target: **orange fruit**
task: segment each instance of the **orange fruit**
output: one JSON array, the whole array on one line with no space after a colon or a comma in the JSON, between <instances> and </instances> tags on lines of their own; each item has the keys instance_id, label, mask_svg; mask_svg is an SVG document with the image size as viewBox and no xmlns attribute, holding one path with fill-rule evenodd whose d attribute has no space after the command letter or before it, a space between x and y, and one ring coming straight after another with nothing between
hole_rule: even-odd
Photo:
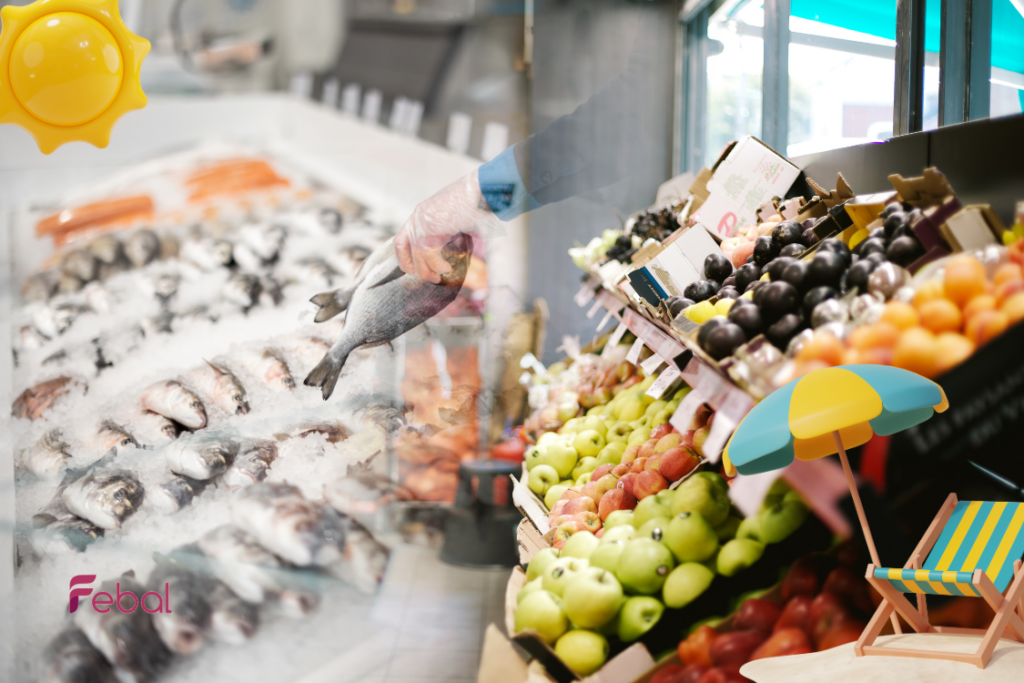
<instances>
[{"instance_id":1,"label":"orange fruit","mask_svg":"<svg viewBox=\"0 0 1024 683\"><path fill-rule=\"evenodd\" d=\"M829 332L819 332L801 348L796 360L803 362L817 360L828 366L835 366L843 363L843 357L844 345Z\"/></svg>"},{"instance_id":2,"label":"orange fruit","mask_svg":"<svg viewBox=\"0 0 1024 683\"><path fill-rule=\"evenodd\" d=\"M882 314L880 320L894 325L901 330L905 330L918 325L921 320L917 311L912 305L898 301L892 301L886 305Z\"/></svg>"},{"instance_id":3,"label":"orange fruit","mask_svg":"<svg viewBox=\"0 0 1024 683\"><path fill-rule=\"evenodd\" d=\"M982 311L989 311L997 309L997 302L996 297L988 294L982 294L973 298L964 306L963 313L963 320L968 320Z\"/></svg>"},{"instance_id":4,"label":"orange fruit","mask_svg":"<svg viewBox=\"0 0 1024 683\"><path fill-rule=\"evenodd\" d=\"M985 292L987 281L985 268L977 259L966 255L952 257L946 264L943 282L945 296L961 307L976 296Z\"/></svg>"},{"instance_id":5,"label":"orange fruit","mask_svg":"<svg viewBox=\"0 0 1024 683\"><path fill-rule=\"evenodd\" d=\"M1008 316L1009 324L1014 324L1024 319L1024 291L1014 295L1004 301L1000 309L1003 312Z\"/></svg>"},{"instance_id":6,"label":"orange fruit","mask_svg":"<svg viewBox=\"0 0 1024 683\"><path fill-rule=\"evenodd\" d=\"M877 322L877 323L854 328L850 334L848 342L851 347L861 350L880 347L891 348L895 346L900 336L900 329L888 322Z\"/></svg>"},{"instance_id":7,"label":"orange fruit","mask_svg":"<svg viewBox=\"0 0 1024 683\"><path fill-rule=\"evenodd\" d=\"M965 330L965 336L974 343L979 346L999 335L1009 326L1009 318L1006 312L991 310L980 312L968 319Z\"/></svg>"},{"instance_id":8,"label":"orange fruit","mask_svg":"<svg viewBox=\"0 0 1024 683\"><path fill-rule=\"evenodd\" d=\"M922 327L913 327L903 331L893 353L893 365L916 373L929 378L933 377L938 373L937 351L938 353L935 337L930 331Z\"/></svg>"},{"instance_id":9,"label":"orange fruit","mask_svg":"<svg viewBox=\"0 0 1024 683\"><path fill-rule=\"evenodd\" d=\"M913 300L914 306L919 308L926 302L937 299L945 298L943 283L941 279L934 279L923 283L919 289L915 293Z\"/></svg>"},{"instance_id":10,"label":"orange fruit","mask_svg":"<svg viewBox=\"0 0 1024 683\"><path fill-rule=\"evenodd\" d=\"M1006 300L1016 294L1024 291L1024 279L1020 280L1008 280L996 286L994 293L995 296L1000 303Z\"/></svg>"},{"instance_id":11,"label":"orange fruit","mask_svg":"<svg viewBox=\"0 0 1024 683\"><path fill-rule=\"evenodd\" d=\"M894 351L890 348L877 347L864 350L860 352L859 362L863 364L893 365Z\"/></svg>"},{"instance_id":12,"label":"orange fruit","mask_svg":"<svg viewBox=\"0 0 1024 683\"><path fill-rule=\"evenodd\" d=\"M1004 263L998 267L993 277L993 283L997 286L1007 281L1014 280L1024 280L1024 272L1019 265L1012 263Z\"/></svg>"},{"instance_id":13,"label":"orange fruit","mask_svg":"<svg viewBox=\"0 0 1024 683\"><path fill-rule=\"evenodd\" d=\"M959 332L964 316L956 305L947 299L942 298L926 302L919 308L919 312L922 326L937 334L944 332Z\"/></svg>"},{"instance_id":14,"label":"orange fruit","mask_svg":"<svg viewBox=\"0 0 1024 683\"><path fill-rule=\"evenodd\" d=\"M975 348L975 344L962 335L954 332L944 332L936 337L937 361L937 371L942 373L959 364L971 356Z\"/></svg>"}]
</instances>

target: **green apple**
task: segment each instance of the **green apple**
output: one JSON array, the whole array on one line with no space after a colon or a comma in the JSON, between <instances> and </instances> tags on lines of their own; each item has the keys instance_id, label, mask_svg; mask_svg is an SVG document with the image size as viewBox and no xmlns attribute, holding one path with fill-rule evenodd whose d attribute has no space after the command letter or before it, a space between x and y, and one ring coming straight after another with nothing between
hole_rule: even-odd
<instances>
[{"instance_id":1,"label":"green apple","mask_svg":"<svg viewBox=\"0 0 1024 683\"><path fill-rule=\"evenodd\" d=\"M670 506L662 502L664 499L659 500L656 495L646 497L639 501L633 512L633 519L634 525L638 528L642 527L647 521L656 518L670 518L672 514Z\"/></svg>"},{"instance_id":2,"label":"green apple","mask_svg":"<svg viewBox=\"0 0 1024 683\"><path fill-rule=\"evenodd\" d=\"M664 604L668 607L677 609L683 607L691 602L707 590L716 574L702 564L691 562L686 562L678 566L670 573L665 582L662 592Z\"/></svg>"},{"instance_id":3,"label":"green apple","mask_svg":"<svg viewBox=\"0 0 1024 683\"><path fill-rule=\"evenodd\" d=\"M555 432L545 432L537 439L536 446L545 446L557 440L559 435Z\"/></svg>"},{"instance_id":4,"label":"green apple","mask_svg":"<svg viewBox=\"0 0 1024 683\"><path fill-rule=\"evenodd\" d=\"M659 399L653 401L646 407L644 415L652 418L667 406L667 401Z\"/></svg>"},{"instance_id":5,"label":"green apple","mask_svg":"<svg viewBox=\"0 0 1024 683\"><path fill-rule=\"evenodd\" d=\"M677 515L683 512L699 512L711 526L716 526L726 520L730 510L729 495L706 477L691 477L676 489L672 503L672 514Z\"/></svg>"},{"instance_id":6,"label":"green apple","mask_svg":"<svg viewBox=\"0 0 1024 683\"><path fill-rule=\"evenodd\" d=\"M761 557L764 551L764 544L750 539L733 539L722 546L717 559L717 571L724 576L732 576L756 563Z\"/></svg>"},{"instance_id":7,"label":"green apple","mask_svg":"<svg viewBox=\"0 0 1024 683\"><path fill-rule=\"evenodd\" d=\"M750 539L761 542L762 538L761 519L760 515L754 515L744 519L737 528L735 536L736 539Z\"/></svg>"},{"instance_id":8,"label":"green apple","mask_svg":"<svg viewBox=\"0 0 1024 683\"><path fill-rule=\"evenodd\" d=\"M529 630L535 632L542 641L549 644L553 643L566 632L569 626L568 619L563 610L561 599L556 595L544 590L540 590L527 595L517 607L514 620L516 633Z\"/></svg>"},{"instance_id":9,"label":"green apple","mask_svg":"<svg viewBox=\"0 0 1024 683\"><path fill-rule=\"evenodd\" d=\"M544 447L537 445L539 446L531 446L527 448L524 454L524 461L529 472L531 470L538 465L544 464L543 455L543 451Z\"/></svg>"},{"instance_id":10,"label":"green apple","mask_svg":"<svg viewBox=\"0 0 1024 683\"><path fill-rule=\"evenodd\" d=\"M718 539L714 530L699 512L684 512L673 517L667 527L662 541L671 551L677 562L702 562L714 555L718 548Z\"/></svg>"},{"instance_id":11,"label":"green apple","mask_svg":"<svg viewBox=\"0 0 1024 683\"><path fill-rule=\"evenodd\" d=\"M584 559L588 559L600 542L590 531L585 530L581 530L571 536L565 543L561 551L561 558L570 557Z\"/></svg>"},{"instance_id":12,"label":"green apple","mask_svg":"<svg viewBox=\"0 0 1024 683\"><path fill-rule=\"evenodd\" d=\"M791 488L783 479L779 478L774 481L766 494L762 503L762 510L770 508L775 506L782 502L786 494L790 492Z\"/></svg>"},{"instance_id":13,"label":"green apple","mask_svg":"<svg viewBox=\"0 0 1024 683\"><path fill-rule=\"evenodd\" d=\"M620 410L618 419L623 422L632 422L642 417L646 409L646 405L640 397L630 398Z\"/></svg>"},{"instance_id":14,"label":"green apple","mask_svg":"<svg viewBox=\"0 0 1024 683\"><path fill-rule=\"evenodd\" d=\"M672 399L674 401L680 401L687 396L692 389L689 385L684 385L673 394Z\"/></svg>"},{"instance_id":15,"label":"green apple","mask_svg":"<svg viewBox=\"0 0 1024 683\"><path fill-rule=\"evenodd\" d=\"M578 461L578 455L575 449L571 445L557 441L543 447L541 456L543 464L549 465L555 469L558 474L560 480L569 476L576 465Z\"/></svg>"},{"instance_id":16,"label":"green apple","mask_svg":"<svg viewBox=\"0 0 1024 683\"><path fill-rule=\"evenodd\" d=\"M589 471L584 473L575 481L574 485L582 487L590 482L592 477L592 473L593 472Z\"/></svg>"},{"instance_id":17,"label":"green apple","mask_svg":"<svg viewBox=\"0 0 1024 683\"><path fill-rule=\"evenodd\" d=\"M623 591L618 581L610 571L591 567L589 571L578 577L567 586L563 594L563 608L571 623L578 627L589 629L600 627L612 620L618 611L623 600Z\"/></svg>"},{"instance_id":18,"label":"green apple","mask_svg":"<svg viewBox=\"0 0 1024 683\"><path fill-rule=\"evenodd\" d=\"M559 482L560 478L558 472L551 466L542 464L535 467L529 472L528 487L541 498L545 497L548 490Z\"/></svg>"},{"instance_id":19,"label":"green apple","mask_svg":"<svg viewBox=\"0 0 1024 683\"><path fill-rule=\"evenodd\" d=\"M639 428L633 429L627 441L627 447L635 445L641 445L649 439L651 430L649 427L641 427Z\"/></svg>"},{"instance_id":20,"label":"green apple","mask_svg":"<svg viewBox=\"0 0 1024 683\"><path fill-rule=\"evenodd\" d=\"M544 548L536 553L528 563L526 575L528 582L541 577L546 568L560 557L560 551L554 548Z\"/></svg>"},{"instance_id":21,"label":"green apple","mask_svg":"<svg viewBox=\"0 0 1024 683\"><path fill-rule=\"evenodd\" d=\"M692 479L705 479L719 488L723 492L728 493L729 488L728 484L722 476L715 472L707 471L701 471L693 474Z\"/></svg>"},{"instance_id":22,"label":"green apple","mask_svg":"<svg viewBox=\"0 0 1024 683\"><path fill-rule=\"evenodd\" d=\"M562 427L558 430L559 434L565 434L574 433L578 430L583 418L577 417L573 417L565 422Z\"/></svg>"},{"instance_id":23,"label":"green apple","mask_svg":"<svg viewBox=\"0 0 1024 683\"><path fill-rule=\"evenodd\" d=\"M662 544L650 538L637 537L627 542L620 559L616 574L625 589L631 592L650 595L659 592L665 579L675 565L671 552Z\"/></svg>"},{"instance_id":24,"label":"green apple","mask_svg":"<svg viewBox=\"0 0 1024 683\"><path fill-rule=\"evenodd\" d=\"M620 639L624 642L633 642L641 637L657 624L664 611L664 604L656 598L645 596L635 596L626 599L621 608L617 620L617 632Z\"/></svg>"},{"instance_id":25,"label":"green apple","mask_svg":"<svg viewBox=\"0 0 1024 683\"><path fill-rule=\"evenodd\" d=\"M560 483L551 486L544 495L543 499L544 503L548 510L552 509L559 499L560 501L562 494L575 482L571 482L567 485L563 482L558 482Z\"/></svg>"},{"instance_id":26,"label":"green apple","mask_svg":"<svg viewBox=\"0 0 1024 683\"><path fill-rule=\"evenodd\" d=\"M664 489L655 494L655 499L663 505L668 506L671 510L671 505L675 495L675 489Z\"/></svg>"},{"instance_id":27,"label":"green apple","mask_svg":"<svg viewBox=\"0 0 1024 683\"><path fill-rule=\"evenodd\" d=\"M635 536L636 538L647 537L660 542L662 541L670 521L667 517L656 517L648 520L637 529Z\"/></svg>"},{"instance_id":28,"label":"green apple","mask_svg":"<svg viewBox=\"0 0 1024 683\"><path fill-rule=\"evenodd\" d=\"M625 444L632 430L626 422L616 422L613 426L609 427L606 434L606 439L607 443L618 443L620 442Z\"/></svg>"},{"instance_id":29,"label":"green apple","mask_svg":"<svg viewBox=\"0 0 1024 683\"><path fill-rule=\"evenodd\" d=\"M618 563L626 544L626 540L621 539L605 542L606 535L602 537L601 542L598 547L591 555L589 559L591 568L597 567L615 573L618 568Z\"/></svg>"},{"instance_id":30,"label":"green apple","mask_svg":"<svg viewBox=\"0 0 1024 683\"><path fill-rule=\"evenodd\" d=\"M599 453L597 457L597 466L608 464L612 465L620 464L622 455L626 449L626 445L625 441L609 442Z\"/></svg>"},{"instance_id":31,"label":"green apple","mask_svg":"<svg viewBox=\"0 0 1024 683\"><path fill-rule=\"evenodd\" d=\"M607 659L609 652L608 641L598 633L582 629L578 629L567 632L559 638L555 645L555 653L572 671L581 677L587 676L601 668Z\"/></svg>"},{"instance_id":32,"label":"green apple","mask_svg":"<svg viewBox=\"0 0 1024 683\"><path fill-rule=\"evenodd\" d=\"M676 409L674 408L667 407L656 414L652 420L651 425L652 429L665 424L669 423Z\"/></svg>"},{"instance_id":33,"label":"green apple","mask_svg":"<svg viewBox=\"0 0 1024 683\"><path fill-rule=\"evenodd\" d=\"M713 528L720 542L724 542L736 537L739 528L743 520L730 514L725 521Z\"/></svg>"},{"instance_id":34,"label":"green apple","mask_svg":"<svg viewBox=\"0 0 1024 683\"><path fill-rule=\"evenodd\" d=\"M586 417L582 421L578 433L590 430L597 431L603 438L607 435L608 427L603 418L595 415Z\"/></svg>"},{"instance_id":35,"label":"green apple","mask_svg":"<svg viewBox=\"0 0 1024 683\"><path fill-rule=\"evenodd\" d=\"M758 516L760 519L761 541L767 544L780 542L796 531L806 520L809 514L809 509L804 503L798 500L790 500L761 511Z\"/></svg>"},{"instance_id":36,"label":"green apple","mask_svg":"<svg viewBox=\"0 0 1024 683\"><path fill-rule=\"evenodd\" d=\"M651 424L653 418L652 416L644 415L638 419L631 422L630 423L634 430L642 428L654 429Z\"/></svg>"},{"instance_id":37,"label":"green apple","mask_svg":"<svg viewBox=\"0 0 1024 683\"><path fill-rule=\"evenodd\" d=\"M596 458L597 454L605 447L606 443L604 436L597 431L592 429L578 432L572 444L574 448L580 456L585 457L591 456Z\"/></svg>"},{"instance_id":38,"label":"green apple","mask_svg":"<svg viewBox=\"0 0 1024 683\"><path fill-rule=\"evenodd\" d=\"M627 525L635 529L634 522L634 511L621 509L610 513L603 523L606 535L612 528L622 525Z\"/></svg>"},{"instance_id":39,"label":"green apple","mask_svg":"<svg viewBox=\"0 0 1024 683\"><path fill-rule=\"evenodd\" d=\"M561 557L543 570L543 589L561 597L566 586L589 566L588 560L572 557Z\"/></svg>"},{"instance_id":40,"label":"green apple","mask_svg":"<svg viewBox=\"0 0 1024 683\"><path fill-rule=\"evenodd\" d=\"M599 542L603 544L618 541L627 541L636 536L637 530L630 524L623 524L610 528L605 526L604 531Z\"/></svg>"},{"instance_id":41,"label":"green apple","mask_svg":"<svg viewBox=\"0 0 1024 683\"><path fill-rule=\"evenodd\" d=\"M573 479L578 479L582 474L593 471L598 465L598 461L596 457L592 456L584 456L586 457L581 457L571 474Z\"/></svg>"},{"instance_id":42,"label":"green apple","mask_svg":"<svg viewBox=\"0 0 1024 683\"><path fill-rule=\"evenodd\" d=\"M541 590L543 590L542 585L542 578L539 577L526 583L518 592L516 597L517 603L521 603L524 598L531 593Z\"/></svg>"}]
</instances>

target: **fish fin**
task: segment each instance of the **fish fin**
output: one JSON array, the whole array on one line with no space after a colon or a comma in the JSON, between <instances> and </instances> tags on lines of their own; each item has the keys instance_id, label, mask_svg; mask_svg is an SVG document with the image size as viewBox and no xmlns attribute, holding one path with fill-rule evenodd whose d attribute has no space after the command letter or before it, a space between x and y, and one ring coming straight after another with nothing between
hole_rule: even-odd
<instances>
[{"instance_id":1,"label":"fish fin","mask_svg":"<svg viewBox=\"0 0 1024 683\"><path fill-rule=\"evenodd\" d=\"M386 275L367 286L367 289L373 289L387 284L400 278L406 274L400 267L396 267Z\"/></svg>"},{"instance_id":2,"label":"fish fin","mask_svg":"<svg viewBox=\"0 0 1024 683\"><path fill-rule=\"evenodd\" d=\"M223 375L228 374L226 370L216 364L215 364L205 359L204 358L204 362L213 370L219 375Z\"/></svg>"},{"instance_id":3,"label":"fish fin","mask_svg":"<svg viewBox=\"0 0 1024 683\"><path fill-rule=\"evenodd\" d=\"M314 321L318 323L331 319L346 310L350 302L354 292L354 288L345 290L340 289L315 295L310 301L319 307L315 317Z\"/></svg>"},{"instance_id":4,"label":"fish fin","mask_svg":"<svg viewBox=\"0 0 1024 683\"><path fill-rule=\"evenodd\" d=\"M348 353L343 354L340 358L335 359L331 353L327 353L317 366L311 371L304 381L305 386L319 386L322 390L322 396L325 401L332 395L343 367L348 357Z\"/></svg>"}]
</instances>

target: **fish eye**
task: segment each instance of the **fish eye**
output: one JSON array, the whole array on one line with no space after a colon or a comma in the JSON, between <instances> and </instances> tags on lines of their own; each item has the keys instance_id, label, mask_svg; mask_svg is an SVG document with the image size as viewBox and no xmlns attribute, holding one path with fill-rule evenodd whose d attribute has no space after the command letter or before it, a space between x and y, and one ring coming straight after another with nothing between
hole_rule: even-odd
<instances>
[{"instance_id":1,"label":"fish eye","mask_svg":"<svg viewBox=\"0 0 1024 683\"><path fill-rule=\"evenodd\" d=\"M233 398L234 398L234 400L238 402L242 402L244 399L242 395L240 394L236 394Z\"/></svg>"},{"instance_id":2,"label":"fish eye","mask_svg":"<svg viewBox=\"0 0 1024 683\"><path fill-rule=\"evenodd\" d=\"M198 409L199 407L199 402L197 401L193 401L190 403L190 407Z\"/></svg>"},{"instance_id":3,"label":"fish eye","mask_svg":"<svg viewBox=\"0 0 1024 683\"><path fill-rule=\"evenodd\" d=\"M132 439L130 438L123 438L120 444L122 446L127 446L133 443Z\"/></svg>"}]
</instances>

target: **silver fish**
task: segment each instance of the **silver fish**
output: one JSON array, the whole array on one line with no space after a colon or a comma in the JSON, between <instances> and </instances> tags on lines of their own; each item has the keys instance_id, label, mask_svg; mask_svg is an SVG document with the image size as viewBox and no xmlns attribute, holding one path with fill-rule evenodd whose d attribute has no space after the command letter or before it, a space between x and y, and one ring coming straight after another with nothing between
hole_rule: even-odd
<instances>
[{"instance_id":1,"label":"silver fish","mask_svg":"<svg viewBox=\"0 0 1024 683\"><path fill-rule=\"evenodd\" d=\"M139 444L135 438L122 427L111 421L106 420L101 423L97 432L97 442L101 451L105 453L113 450L116 454L129 447L138 448Z\"/></svg>"},{"instance_id":2,"label":"silver fish","mask_svg":"<svg viewBox=\"0 0 1024 683\"><path fill-rule=\"evenodd\" d=\"M84 282L75 276L62 272L58 278L57 287L57 292L61 294L73 294L82 290L84 286Z\"/></svg>"},{"instance_id":3,"label":"silver fish","mask_svg":"<svg viewBox=\"0 0 1024 683\"><path fill-rule=\"evenodd\" d=\"M378 541L366 527L351 517L343 517L346 528L344 558L326 568L329 573L351 584L365 593L372 594L383 581L391 551Z\"/></svg>"},{"instance_id":4,"label":"silver fish","mask_svg":"<svg viewBox=\"0 0 1024 683\"><path fill-rule=\"evenodd\" d=\"M68 444L63 441L60 429L53 429L45 434L32 446L22 453L22 464L31 472L40 478L53 478L59 475L65 468L71 457Z\"/></svg>"},{"instance_id":5,"label":"silver fish","mask_svg":"<svg viewBox=\"0 0 1024 683\"><path fill-rule=\"evenodd\" d=\"M241 361L247 370L269 387L276 390L292 390L295 386L295 382L288 367L287 363L281 354L274 349L268 348L260 352L250 352L242 355Z\"/></svg>"},{"instance_id":6,"label":"silver fish","mask_svg":"<svg viewBox=\"0 0 1024 683\"><path fill-rule=\"evenodd\" d=\"M235 489L250 485L264 480L271 465L278 455L277 445L271 441L259 441L243 449L230 467L224 474L222 479L225 485L231 489Z\"/></svg>"},{"instance_id":7,"label":"silver fish","mask_svg":"<svg viewBox=\"0 0 1024 683\"><path fill-rule=\"evenodd\" d=\"M177 422L190 429L203 429L207 423L207 417L205 408L201 400L192 392L186 388L179 382L171 380L154 383L142 392L141 403L143 409L154 412Z\"/></svg>"},{"instance_id":8,"label":"silver fish","mask_svg":"<svg viewBox=\"0 0 1024 683\"><path fill-rule=\"evenodd\" d=\"M153 613L151 617L154 628L166 647L177 655L190 656L204 644L206 631L211 627L211 607L206 597L213 588L213 581L208 577L197 573L165 557L158 556L156 565L147 582L147 589L160 595L173 596L173 610Z\"/></svg>"},{"instance_id":9,"label":"silver fish","mask_svg":"<svg viewBox=\"0 0 1024 683\"><path fill-rule=\"evenodd\" d=\"M88 521L67 513L59 517L43 512L34 516L32 521L34 528L30 536L30 543L39 552L46 555L60 555L71 551L82 552L92 543L104 535L104 530Z\"/></svg>"},{"instance_id":10,"label":"silver fish","mask_svg":"<svg viewBox=\"0 0 1024 683\"><path fill-rule=\"evenodd\" d=\"M286 236L286 230L281 225L265 225L250 223L240 229L240 241L265 263L273 262L278 256Z\"/></svg>"},{"instance_id":11,"label":"silver fish","mask_svg":"<svg viewBox=\"0 0 1024 683\"><path fill-rule=\"evenodd\" d=\"M204 481L225 472L238 452L238 442L215 435L202 436L193 434L183 436L164 448L164 455L169 468L173 473Z\"/></svg>"},{"instance_id":12,"label":"silver fish","mask_svg":"<svg viewBox=\"0 0 1024 683\"><path fill-rule=\"evenodd\" d=\"M345 542L344 530L340 516L327 506L305 499L297 488L288 484L262 482L242 489L231 501L232 521L258 539L259 543L284 559L301 567L312 565L325 566L341 559Z\"/></svg>"},{"instance_id":13,"label":"silver fish","mask_svg":"<svg viewBox=\"0 0 1024 683\"><path fill-rule=\"evenodd\" d=\"M224 366L205 361L206 366L190 372L186 379L193 385L213 399L213 403L229 414L247 414L250 409L245 388L234 374Z\"/></svg>"},{"instance_id":14,"label":"silver fish","mask_svg":"<svg viewBox=\"0 0 1024 683\"><path fill-rule=\"evenodd\" d=\"M194 498L204 490L208 482L202 481L179 475L173 477L159 486L150 496L150 502L156 509L166 514L172 514L191 504Z\"/></svg>"},{"instance_id":15,"label":"silver fish","mask_svg":"<svg viewBox=\"0 0 1024 683\"><path fill-rule=\"evenodd\" d=\"M340 423L325 423L313 424L305 423L290 428L282 432L274 433L274 438L278 441L285 441L294 438L302 438L314 434L319 434L324 435L328 443L337 443L345 440L350 437L351 433L347 427Z\"/></svg>"},{"instance_id":16,"label":"silver fish","mask_svg":"<svg viewBox=\"0 0 1024 683\"><path fill-rule=\"evenodd\" d=\"M230 264L233 258L232 254L233 248L231 243L225 240L212 241L198 237L193 237L181 244L181 257L197 266L203 271L212 271Z\"/></svg>"},{"instance_id":17,"label":"silver fish","mask_svg":"<svg viewBox=\"0 0 1024 683\"><path fill-rule=\"evenodd\" d=\"M149 411L141 411L132 419L140 429L140 436L149 442L159 442L172 441L177 438L182 428L172 420L156 413Z\"/></svg>"},{"instance_id":18,"label":"silver fish","mask_svg":"<svg viewBox=\"0 0 1024 683\"><path fill-rule=\"evenodd\" d=\"M99 262L93 254L86 250L82 249L74 249L64 254L61 260L60 267L63 273L76 278L83 282L88 282L97 278Z\"/></svg>"},{"instance_id":19,"label":"silver fish","mask_svg":"<svg viewBox=\"0 0 1024 683\"><path fill-rule=\"evenodd\" d=\"M21 294L24 301L31 302L46 301L55 293L57 284L56 279L52 273L48 272L41 272L28 277L23 283L21 289Z\"/></svg>"},{"instance_id":20,"label":"silver fish","mask_svg":"<svg viewBox=\"0 0 1024 683\"><path fill-rule=\"evenodd\" d=\"M143 501L145 493L143 485L132 472L125 470L116 470L94 469L68 484L63 490L61 496L70 512L104 529L117 529L128 518L135 513Z\"/></svg>"},{"instance_id":21,"label":"silver fish","mask_svg":"<svg viewBox=\"0 0 1024 683\"><path fill-rule=\"evenodd\" d=\"M353 288L320 294L311 300L321 308L316 317L318 323L347 310L345 326L339 340L305 379L305 385L321 387L324 400L332 395L342 369L350 353L360 347L387 343L437 314L457 297L469 267L472 244L469 236L459 232L442 250L442 255L452 268L441 279L441 284L435 284L405 273L400 269L392 240L388 240L364 262L356 276Z\"/></svg>"},{"instance_id":22,"label":"silver fish","mask_svg":"<svg viewBox=\"0 0 1024 683\"><path fill-rule=\"evenodd\" d=\"M156 259L160 255L161 247L159 238L153 231L146 229L140 229L130 235L124 245L124 253L135 268L141 268Z\"/></svg>"},{"instance_id":23,"label":"silver fish","mask_svg":"<svg viewBox=\"0 0 1024 683\"><path fill-rule=\"evenodd\" d=\"M124 251L121 243L116 236L110 233L106 233L97 236L90 241L86 248L90 253L98 259L101 264L112 265L116 264L124 260Z\"/></svg>"},{"instance_id":24,"label":"silver fish","mask_svg":"<svg viewBox=\"0 0 1024 683\"><path fill-rule=\"evenodd\" d=\"M51 339L61 335L69 329L79 316L89 311L86 307L75 304L60 304L53 306L45 306L38 309L32 314L32 324L43 335Z\"/></svg>"},{"instance_id":25,"label":"silver fish","mask_svg":"<svg viewBox=\"0 0 1024 683\"><path fill-rule=\"evenodd\" d=\"M163 644L154 628L149 614L138 608L126 614L115 608L103 613L96 611L88 604L79 608L73 615L73 622L110 663L140 683L153 680L171 658L171 653ZM145 590L134 578L133 572L129 572L114 580L107 580L98 587L113 596L121 593L121 605L125 610L131 606L131 598L141 601Z\"/></svg>"},{"instance_id":26,"label":"silver fish","mask_svg":"<svg viewBox=\"0 0 1024 683\"><path fill-rule=\"evenodd\" d=\"M331 286L335 278L339 276L338 272L322 258L307 258L299 260L296 264L296 270L302 280L307 282L311 281Z\"/></svg>"},{"instance_id":27,"label":"silver fish","mask_svg":"<svg viewBox=\"0 0 1024 683\"><path fill-rule=\"evenodd\" d=\"M180 284L180 276L173 274L159 274L154 277L152 281L153 292L156 297L163 305L167 305L177 292Z\"/></svg>"},{"instance_id":28,"label":"silver fish","mask_svg":"<svg viewBox=\"0 0 1024 683\"><path fill-rule=\"evenodd\" d=\"M58 634L47 646L43 653L42 660L45 665L43 681L47 683L120 683L113 668L100 651L95 648L84 634L76 628L70 627Z\"/></svg>"},{"instance_id":29,"label":"silver fish","mask_svg":"<svg viewBox=\"0 0 1024 683\"><path fill-rule=\"evenodd\" d=\"M317 217L319 223L329 234L336 234L341 231L344 222L342 214L337 210L330 208L323 208L318 212Z\"/></svg>"},{"instance_id":30,"label":"silver fish","mask_svg":"<svg viewBox=\"0 0 1024 683\"><path fill-rule=\"evenodd\" d=\"M249 274L239 274L232 277L224 286L223 293L225 299L247 311L257 304L262 290L262 286L259 278Z\"/></svg>"},{"instance_id":31,"label":"silver fish","mask_svg":"<svg viewBox=\"0 0 1024 683\"><path fill-rule=\"evenodd\" d=\"M284 296L282 285L272 275L265 275L260 278L261 296L267 298L272 305L277 306L283 302Z\"/></svg>"},{"instance_id":32,"label":"silver fish","mask_svg":"<svg viewBox=\"0 0 1024 683\"><path fill-rule=\"evenodd\" d=\"M216 580L208 598L211 609L211 626L210 635L214 640L227 644L241 644L248 640L255 633L259 623L259 612L255 606L244 601L222 581Z\"/></svg>"}]
</instances>

